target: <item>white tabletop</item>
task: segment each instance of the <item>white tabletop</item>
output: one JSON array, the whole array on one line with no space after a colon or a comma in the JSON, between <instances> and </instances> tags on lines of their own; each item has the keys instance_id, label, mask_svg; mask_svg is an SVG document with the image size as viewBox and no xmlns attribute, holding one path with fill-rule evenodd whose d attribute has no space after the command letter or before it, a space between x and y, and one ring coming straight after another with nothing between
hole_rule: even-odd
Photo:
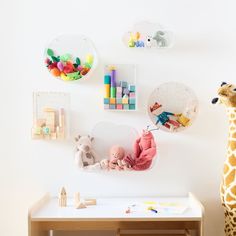
<instances>
[{"instance_id":1,"label":"white tabletop","mask_svg":"<svg viewBox=\"0 0 236 236\"><path fill-rule=\"evenodd\" d=\"M97 199L97 205L88 207L84 209L76 209L74 206L74 202L72 198L68 199L67 207L58 207L58 198L52 198L36 211L30 215L32 221L41 221L45 220L50 221L72 220L87 221L85 220L94 221L105 221L103 220L110 221L118 220L127 221L161 221L166 220L170 221L174 220L185 221L187 220L192 221L198 221L202 219L203 211L199 202L194 200L189 197L159 198L161 197L150 198L146 198L101 198ZM150 204L159 212L156 213L147 209ZM126 213L127 207L130 207L131 213Z\"/></svg>"}]
</instances>

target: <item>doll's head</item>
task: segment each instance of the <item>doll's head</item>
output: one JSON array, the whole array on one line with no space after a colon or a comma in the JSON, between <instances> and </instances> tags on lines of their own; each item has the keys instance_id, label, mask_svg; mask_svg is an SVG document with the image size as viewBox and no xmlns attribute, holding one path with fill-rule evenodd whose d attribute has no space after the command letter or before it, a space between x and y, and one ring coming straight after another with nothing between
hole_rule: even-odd
<instances>
[{"instance_id":1,"label":"doll's head","mask_svg":"<svg viewBox=\"0 0 236 236\"><path fill-rule=\"evenodd\" d=\"M154 115L158 115L162 113L163 111L162 105L157 102L155 102L153 106L150 107L150 112Z\"/></svg>"},{"instance_id":2,"label":"doll's head","mask_svg":"<svg viewBox=\"0 0 236 236\"><path fill-rule=\"evenodd\" d=\"M236 86L229 84L225 82L223 82L218 90L218 97L214 98L212 101L213 104L219 103L223 103L226 107L236 107Z\"/></svg>"},{"instance_id":3,"label":"doll's head","mask_svg":"<svg viewBox=\"0 0 236 236\"><path fill-rule=\"evenodd\" d=\"M111 147L110 150L110 156L109 154L110 160L122 160L124 158L125 154L125 150L121 147L117 145L115 145Z\"/></svg>"}]
</instances>

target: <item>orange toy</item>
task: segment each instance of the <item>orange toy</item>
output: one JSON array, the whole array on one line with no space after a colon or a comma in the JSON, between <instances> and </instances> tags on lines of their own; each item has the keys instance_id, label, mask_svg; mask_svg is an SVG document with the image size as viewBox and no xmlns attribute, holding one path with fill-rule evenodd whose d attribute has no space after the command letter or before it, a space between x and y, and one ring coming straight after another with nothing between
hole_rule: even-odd
<instances>
[{"instance_id":1,"label":"orange toy","mask_svg":"<svg viewBox=\"0 0 236 236\"><path fill-rule=\"evenodd\" d=\"M51 70L51 74L56 77L59 77L61 73L59 69L55 68L54 68Z\"/></svg>"}]
</instances>

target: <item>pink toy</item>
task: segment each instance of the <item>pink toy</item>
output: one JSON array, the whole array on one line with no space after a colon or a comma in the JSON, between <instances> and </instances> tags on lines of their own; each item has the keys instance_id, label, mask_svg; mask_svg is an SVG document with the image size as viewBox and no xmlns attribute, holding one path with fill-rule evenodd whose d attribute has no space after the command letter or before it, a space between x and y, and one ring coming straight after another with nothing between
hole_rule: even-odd
<instances>
[{"instance_id":1,"label":"pink toy","mask_svg":"<svg viewBox=\"0 0 236 236\"><path fill-rule=\"evenodd\" d=\"M123 148L117 145L113 146L112 146L110 150L110 154L109 167L110 169L114 169L119 170L123 169L122 166L122 161L125 155L125 152Z\"/></svg>"},{"instance_id":2,"label":"pink toy","mask_svg":"<svg viewBox=\"0 0 236 236\"><path fill-rule=\"evenodd\" d=\"M145 131L143 130L142 136L135 141L134 148L134 156L133 158L129 155L124 158L124 161L128 164L130 165L133 170L144 170L148 169L151 165L152 163L152 159L155 157L156 153L156 146L153 135L152 134L150 131Z\"/></svg>"}]
</instances>

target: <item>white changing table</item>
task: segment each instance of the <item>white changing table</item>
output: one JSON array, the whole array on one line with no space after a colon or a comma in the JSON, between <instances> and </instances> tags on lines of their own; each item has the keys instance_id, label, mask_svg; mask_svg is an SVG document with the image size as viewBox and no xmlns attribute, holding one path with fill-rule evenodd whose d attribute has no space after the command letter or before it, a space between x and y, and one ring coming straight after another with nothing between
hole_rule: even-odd
<instances>
[{"instance_id":1,"label":"white changing table","mask_svg":"<svg viewBox=\"0 0 236 236\"><path fill-rule=\"evenodd\" d=\"M39 236L54 235L53 232L60 231L100 230L114 230L117 232L117 236L122 235L128 235L130 231L135 231L135 235L149 235L143 231L151 231L155 230L155 234L151 235L190 235L192 231L197 236L203 236L203 222L204 210L202 205L191 193L186 197L159 197L125 198L97 198L97 206L90 206L84 209L75 209L73 205L73 199L68 199L68 206L63 208L58 206L58 201L56 197L51 197L47 194L30 208L28 216L28 224L29 236ZM160 212L157 206L158 213L142 209L141 205L148 201L159 202L163 206L171 206L171 202L181 206L186 206L186 209L176 208L181 212L172 212L171 209L160 208ZM135 206L131 207L131 213L125 213L126 209L135 204ZM177 234L173 233L176 229L179 233ZM166 233L169 231L173 232L170 234ZM160 231L160 234L156 231Z\"/></svg>"}]
</instances>

